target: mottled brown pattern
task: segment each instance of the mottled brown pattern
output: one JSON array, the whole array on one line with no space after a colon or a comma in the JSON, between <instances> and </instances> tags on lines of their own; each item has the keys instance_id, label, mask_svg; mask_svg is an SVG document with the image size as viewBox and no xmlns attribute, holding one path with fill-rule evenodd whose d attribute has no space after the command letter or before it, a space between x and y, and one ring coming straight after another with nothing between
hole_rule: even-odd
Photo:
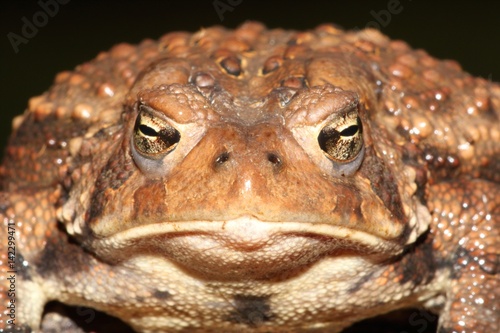
<instances>
[{"instance_id":1,"label":"mottled brown pattern","mask_svg":"<svg viewBox=\"0 0 500 333\"><path fill-rule=\"evenodd\" d=\"M328 24L306 32L271 30L251 21L234 30L211 26L194 33L176 32L135 45L120 44L87 63L57 75L53 86L45 93L29 100L27 112L13 121L13 131L0 172L0 262L5 273L10 263L16 268L16 327L39 332L190 332L365 332L426 331L498 333L500 317L500 85L466 74L456 62L436 60L421 50L414 50L402 41L392 41L375 30L345 31ZM0 312L0 329L13 330L5 306ZM9 285L1 283L0 303L10 304ZM8 236L16 244L16 255L9 254ZM389 314L368 325L365 320L385 314ZM397 312L412 307L417 310Z\"/></svg>"}]
</instances>

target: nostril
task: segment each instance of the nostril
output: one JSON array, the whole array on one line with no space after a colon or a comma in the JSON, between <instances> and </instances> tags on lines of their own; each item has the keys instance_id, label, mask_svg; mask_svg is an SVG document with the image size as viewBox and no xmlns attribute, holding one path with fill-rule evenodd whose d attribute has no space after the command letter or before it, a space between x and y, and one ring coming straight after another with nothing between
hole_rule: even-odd
<instances>
[{"instance_id":1,"label":"nostril","mask_svg":"<svg viewBox=\"0 0 500 333\"><path fill-rule=\"evenodd\" d=\"M275 166L280 166L282 165L282 161L280 157L277 154L273 153L268 153L267 156L268 161L274 165Z\"/></svg>"},{"instance_id":2,"label":"nostril","mask_svg":"<svg viewBox=\"0 0 500 333\"><path fill-rule=\"evenodd\" d=\"M215 160L215 164L217 165L221 165L225 163L230 159L230 156L229 152L222 152Z\"/></svg>"}]
</instances>

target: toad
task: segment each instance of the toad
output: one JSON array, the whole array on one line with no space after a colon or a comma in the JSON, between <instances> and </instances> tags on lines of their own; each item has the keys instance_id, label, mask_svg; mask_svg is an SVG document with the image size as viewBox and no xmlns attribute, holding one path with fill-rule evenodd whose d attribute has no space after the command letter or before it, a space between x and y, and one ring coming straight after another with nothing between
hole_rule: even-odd
<instances>
[{"instance_id":1,"label":"toad","mask_svg":"<svg viewBox=\"0 0 500 333\"><path fill-rule=\"evenodd\" d=\"M43 311L49 302L103 312L120 319L137 332L338 332L361 320L402 308L421 307L439 314L439 332L500 332L500 287L500 85L466 74L455 61L440 61L399 41L392 41L375 30L345 31L328 24L306 32L267 29L259 23L248 22L233 31L214 26L195 33L176 32L135 45L120 44L77 68L57 75L53 86L45 93L30 100L26 112L13 120L13 130L0 171L0 255L4 277L0 289L3 332L65 331L59 317Z\"/></svg>"}]
</instances>

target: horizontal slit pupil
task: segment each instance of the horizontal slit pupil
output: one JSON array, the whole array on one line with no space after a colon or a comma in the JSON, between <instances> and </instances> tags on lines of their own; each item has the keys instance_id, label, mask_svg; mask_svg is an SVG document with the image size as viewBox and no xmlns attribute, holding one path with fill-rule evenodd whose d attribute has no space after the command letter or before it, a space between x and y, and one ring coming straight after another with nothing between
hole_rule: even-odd
<instances>
[{"instance_id":1,"label":"horizontal slit pupil","mask_svg":"<svg viewBox=\"0 0 500 333\"><path fill-rule=\"evenodd\" d=\"M358 125L352 125L345 129L340 132L340 135L343 136L352 136L356 134L358 130Z\"/></svg>"},{"instance_id":2,"label":"horizontal slit pupil","mask_svg":"<svg viewBox=\"0 0 500 333\"><path fill-rule=\"evenodd\" d=\"M155 137L159 135L157 131L156 131L152 128L146 125L141 124L139 127L139 129L144 135L149 136L153 136Z\"/></svg>"}]
</instances>

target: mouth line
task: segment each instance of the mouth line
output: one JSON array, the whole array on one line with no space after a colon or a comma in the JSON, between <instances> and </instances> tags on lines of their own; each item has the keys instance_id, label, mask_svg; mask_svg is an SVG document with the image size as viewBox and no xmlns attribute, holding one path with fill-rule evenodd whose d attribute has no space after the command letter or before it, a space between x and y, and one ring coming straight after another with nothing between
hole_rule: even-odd
<instances>
[{"instance_id":1,"label":"mouth line","mask_svg":"<svg viewBox=\"0 0 500 333\"><path fill-rule=\"evenodd\" d=\"M252 217L245 216L225 221L207 221L203 220L193 221L161 222L130 228L110 236L100 238L96 236L91 242L95 247L112 249L120 249L132 246L139 240L152 239L159 236L170 235L174 237L207 237L225 243L230 247L235 246L241 249L250 250L266 246L271 243L284 242L294 237L319 237L341 243L358 244L371 249L375 252L384 252L395 253L400 252L401 248L396 239L385 239L367 232L342 226L334 225L330 223L310 222L290 222L262 221Z\"/></svg>"}]
</instances>

